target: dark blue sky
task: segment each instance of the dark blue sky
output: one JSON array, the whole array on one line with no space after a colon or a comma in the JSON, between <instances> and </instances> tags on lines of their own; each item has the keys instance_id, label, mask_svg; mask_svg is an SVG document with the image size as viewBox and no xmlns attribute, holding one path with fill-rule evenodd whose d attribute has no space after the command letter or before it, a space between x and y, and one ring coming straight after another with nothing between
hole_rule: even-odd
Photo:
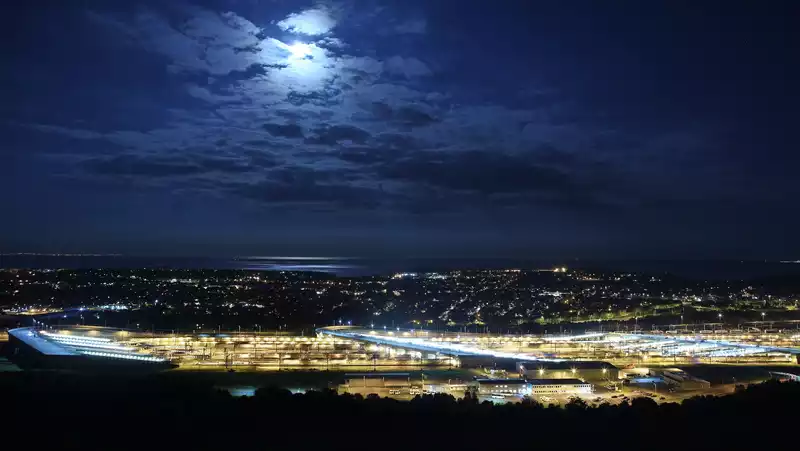
<instances>
[{"instance_id":1,"label":"dark blue sky","mask_svg":"<svg viewBox=\"0 0 800 451\"><path fill-rule=\"evenodd\" d=\"M38 1L6 6L3 18L0 124L1 251L76 252L201 255L494 256L542 258L793 258L800 257L798 155L800 3L719 1L622 2L418 0L388 1Z\"/></svg>"}]
</instances>

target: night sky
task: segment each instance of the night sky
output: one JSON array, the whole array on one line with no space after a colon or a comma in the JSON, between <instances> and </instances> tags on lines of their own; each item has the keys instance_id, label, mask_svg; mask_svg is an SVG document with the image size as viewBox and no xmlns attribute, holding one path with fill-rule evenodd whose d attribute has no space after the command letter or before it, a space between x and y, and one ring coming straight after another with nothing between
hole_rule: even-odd
<instances>
[{"instance_id":1,"label":"night sky","mask_svg":"<svg viewBox=\"0 0 800 451\"><path fill-rule=\"evenodd\" d=\"M3 4L0 97L0 251L202 255L291 255L579 258L689 258L784 259L800 257L799 216L800 1L629 1L625 2L418 0L376 1L32 1Z\"/></svg>"}]
</instances>

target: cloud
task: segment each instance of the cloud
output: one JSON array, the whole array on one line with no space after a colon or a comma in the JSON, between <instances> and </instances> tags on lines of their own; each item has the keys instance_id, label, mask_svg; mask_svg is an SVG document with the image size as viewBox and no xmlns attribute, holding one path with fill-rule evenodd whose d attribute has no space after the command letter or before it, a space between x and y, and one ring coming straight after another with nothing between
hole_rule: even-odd
<instances>
[{"instance_id":1,"label":"cloud","mask_svg":"<svg viewBox=\"0 0 800 451\"><path fill-rule=\"evenodd\" d=\"M194 157L184 156L148 156L129 154L124 154L106 158L94 158L83 161L84 168L91 174L105 176L127 176L151 178L161 178L196 175L206 173L215 173L238 174L252 171L256 169L247 162L236 158L210 157L198 156Z\"/></svg>"},{"instance_id":2,"label":"cloud","mask_svg":"<svg viewBox=\"0 0 800 451\"><path fill-rule=\"evenodd\" d=\"M33 124L13 124L48 133L53 133L72 138L82 140L93 140L102 138L103 134L95 131L77 128L45 124L31 123Z\"/></svg>"},{"instance_id":3,"label":"cloud","mask_svg":"<svg viewBox=\"0 0 800 451\"><path fill-rule=\"evenodd\" d=\"M114 176L127 176L166 177L197 174L204 171L201 167L182 158L170 158L166 157L156 158L145 158L134 155L121 155L109 158L93 159L85 161L84 165L89 172L99 175Z\"/></svg>"},{"instance_id":4,"label":"cloud","mask_svg":"<svg viewBox=\"0 0 800 451\"><path fill-rule=\"evenodd\" d=\"M291 138L303 138L304 136L303 128L296 124L279 124L269 123L263 125L263 128L273 136Z\"/></svg>"},{"instance_id":5,"label":"cloud","mask_svg":"<svg viewBox=\"0 0 800 451\"><path fill-rule=\"evenodd\" d=\"M394 31L399 34L425 34L427 27L427 23L425 19L415 19L411 20L408 20L399 24L394 27Z\"/></svg>"},{"instance_id":6,"label":"cloud","mask_svg":"<svg viewBox=\"0 0 800 451\"><path fill-rule=\"evenodd\" d=\"M269 54L263 54L262 42L258 35L262 31L251 22L231 12L218 13L198 8L191 8L191 12L186 20L180 22L179 29L175 28L168 18L154 11L143 9L138 12L130 24L110 15L92 12L87 15L92 21L122 34L133 41L141 44L146 50L162 55L170 61L168 68L171 72L199 71L217 75L226 75L235 71L244 71L254 64L258 64Z\"/></svg>"},{"instance_id":7,"label":"cloud","mask_svg":"<svg viewBox=\"0 0 800 451\"><path fill-rule=\"evenodd\" d=\"M333 208L344 206L359 208L373 208L381 202L382 194L380 190L371 187L355 185L341 182L348 178L343 174L336 172L314 170L306 167L293 166L280 168L271 172L264 178L253 183L236 184L231 187L233 193L244 198L267 204L312 204Z\"/></svg>"},{"instance_id":8,"label":"cloud","mask_svg":"<svg viewBox=\"0 0 800 451\"><path fill-rule=\"evenodd\" d=\"M450 205L449 209L488 205L488 199L503 205L531 202L577 202L582 196L590 202L606 192L598 172L615 172L614 149L602 151L605 168L591 165L593 158L575 149L586 149L600 133L577 122L568 106L557 114L553 99L531 106L518 101L519 86L513 87L510 101L481 102L485 89L469 87L469 93L436 90L430 66L410 53L383 58L370 41L349 41L338 30L334 11L323 6L294 12L275 24L285 32L297 33L307 52L299 57L284 35L270 37L268 22L255 23L240 15L192 8L174 17L143 9L130 20L94 20L129 37L134 36L144 49L164 57L174 80L187 88L179 96L159 100L169 114L161 126L99 131L51 128L47 132L112 143L128 152L118 157L86 163L90 173L148 178L176 176L188 184L201 183L238 194L238 198L301 204L317 202L356 206L362 201L409 212L419 206ZM388 18L373 28L405 34L427 33L427 23L421 19L399 22ZM192 98L204 101L201 107L184 106ZM530 85L529 90L547 91Z\"/></svg>"},{"instance_id":9,"label":"cloud","mask_svg":"<svg viewBox=\"0 0 800 451\"><path fill-rule=\"evenodd\" d=\"M212 172L230 173L235 174L249 172L253 171L255 168L248 163L250 162L243 161L236 158L204 157L195 161L204 170Z\"/></svg>"},{"instance_id":10,"label":"cloud","mask_svg":"<svg viewBox=\"0 0 800 451\"><path fill-rule=\"evenodd\" d=\"M307 139L307 143L326 145L331 146L344 143L363 144L372 136L366 130L350 125L334 125L314 129L315 135Z\"/></svg>"},{"instance_id":11,"label":"cloud","mask_svg":"<svg viewBox=\"0 0 800 451\"><path fill-rule=\"evenodd\" d=\"M390 73L395 75L402 76L408 79L416 77L422 77L431 75L432 73L428 66L417 58L411 57L405 58L398 56L393 56L387 60L384 64L385 69Z\"/></svg>"},{"instance_id":12,"label":"cloud","mask_svg":"<svg viewBox=\"0 0 800 451\"><path fill-rule=\"evenodd\" d=\"M376 141L380 144L391 149L402 150L407 150L417 148L419 145L414 137L407 134L389 133L382 133L376 137Z\"/></svg>"},{"instance_id":13,"label":"cloud","mask_svg":"<svg viewBox=\"0 0 800 451\"><path fill-rule=\"evenodd\" d=\"M375 119L388 122L392 122L400 126L410 128L425 126L439 121L429 114L414 106L406 105L394 108L386 103L387 102L372 102L369 107L370 112L372 113Z\"/></svg>"},{"instance_id":14,"label":"cloud","mask_svg":"<svg viewBox=\"0 0 800 451\"><path fill-rule=\"evenodd\" d=\"M435 190L439 196L459 198L475 205L490 206L486 202L490 201L498 206L544 204L574 207L583 207L604 204L604 187L566 168L553 167L539 162L531 155L513 155L496 151L413 151L399 158L388 158L376 166L376 171L381 177Z\"/></svg>"},{"instance_id":15,"label":"cloud","mask_svg":"<svg viewBox=\"0 0 800 451\"><path fill-rule=\"evenodd\" d=\"M279 165L280 161L275 155L268 151L258 150L251 148L242 150L243 155L249 158L250 164L257 167L266 168L271 168ZM251 144L263 145L263 142L252 142Z\"/></svg>"},{"instance_id":16,"label":"cloud","mask_svg":"<svg viewBox=\"0 0 800 451\"><path fill-rule=\"evenodd\" d=\"M394 117L402 123L410 125L426 125L437 121L430 114L410 106L403 106L395 110Z\"/></svg>"},{"instance_id":17,"label":"cloud","mask_svg":"<svg viewBox=\"0 0 800 451\"><path fill-rule=\"evenodd\" d=\"M370 165L378 163L385 163L401 157L402 153L392 149L384 147L343 147L337 152L336 157L343 161L360 165Z\"/></svg>"},{"instance_id":18,"label":"cloud","mask_svg":"<svg viewBox=\"0 0 800 451\"><path fill-rule=\"evenodd\" d=\"M325 34L331 31L336 25L336 21L332 16L331 11L323 7L308 9L298 13L291 14L276 24L280 28L285 31L315 36Z\"/></svg>"},{"instance_id":19,"label":"cloud","mask_svg":"<svg viewBox=\"0 0 800 451\"><path fill-rule=\"evenodd\" d=\"M209 103L215 104L227 102L236 102L240 100L239 96L235 95L221 95L213 93L206 88L193 84L187 86L187 91L190 96L203 100Z\"/></svg>"}]
</instances>

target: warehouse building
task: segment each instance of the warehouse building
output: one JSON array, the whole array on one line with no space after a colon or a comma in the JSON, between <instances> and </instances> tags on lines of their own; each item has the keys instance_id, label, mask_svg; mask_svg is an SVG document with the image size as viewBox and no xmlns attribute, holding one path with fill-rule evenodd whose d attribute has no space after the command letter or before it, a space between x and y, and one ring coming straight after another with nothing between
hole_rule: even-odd
<instances>
[{"instance_id":1,"label":"warehouse building","mask_svg":"<svg viewBox=\"0 0 800 451\"><path fill-rule=\"evenodd\" d=\"M410 373L350 373L346 374L344 383L339 386L339 393L361 394L363 397L372 394L376 394L383 397L391 395L409 394L411 390L411 382Z\"/></svg>"},{"instance_id":2,"label":"warehouse building","mask_svg":"<svg viewBox=\"0 0 800 451\"><path fill-rule=\"evenodd\" d=\"M478 386L478 395L483 395L522 396L530 394L530 384L523 379L477 379L476 382Z\"/></svg>"},{"instance_id":3,"label":"warehouse building","mask_svg":"<svg viewBox=\"0 0 800 451\"><path fill-rule=\"evenodd\" d=\"M694 390L707 389L711 386L710 382L693 376L677 368L670 368L666 369L651 369L651 375L659 377L663 379L664 383L677 387L683 390Z\"/></svg>"},{"instance_id":4,"label":"warehouse building","mask_svg":"<svg viewBox=\"0 0 800 451\"><path fill-rule=\"evenodd\" d=\"M594 392L594 388L592 384L583 381L579 379L533 379L528 381L531 388L531 394L536 395L589 395Z\"/></svg>"}]
</instances>

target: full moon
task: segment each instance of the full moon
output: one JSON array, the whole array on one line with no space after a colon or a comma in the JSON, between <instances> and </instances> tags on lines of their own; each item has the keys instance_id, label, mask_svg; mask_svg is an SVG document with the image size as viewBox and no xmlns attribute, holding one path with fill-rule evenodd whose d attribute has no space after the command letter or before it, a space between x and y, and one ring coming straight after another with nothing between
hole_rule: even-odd
<instances>
[{"instance_id":1,"label":"full moon","mask_svg":"<svg viewBox=\"0 0 800 451\"><path fill-rule=\"evenodd\" d=\"M307 57L311 55L311 46L308 44L299 42L295 42L295 43L287 47L290 52L292 58L298 59L302 59Z\"/></svg>"}]
</instances>

